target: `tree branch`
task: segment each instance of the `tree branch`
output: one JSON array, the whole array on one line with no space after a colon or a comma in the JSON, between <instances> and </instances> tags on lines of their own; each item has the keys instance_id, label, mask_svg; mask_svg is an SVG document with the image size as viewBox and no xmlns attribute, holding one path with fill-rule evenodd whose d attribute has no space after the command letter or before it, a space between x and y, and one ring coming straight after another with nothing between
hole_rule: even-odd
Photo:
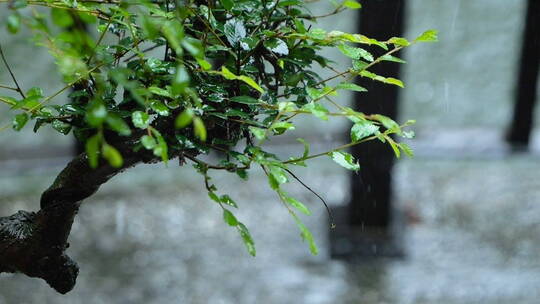
<instances>
[{"instance_id":1,"label":"tree branch","mask_svg":"<svg viewBox=\"0 0 540 304\"><path fill-rule=\"evenodd\" d=\"M70 233L74 218L82 201L96 192L100 186L117 174L141 162L145 163L158 162L160 159L147 150L132 151L133 141L137 137L131 137L116 146L124 156L124 165L120 168L114 168L104 162L97 168L93 169L89 167L87 156L83 153L74 158L62 171L51 186L41 196L41 209L37 212L20 211L8 217L0 217L0 272L23 273L31 277L43 278L52 288L64 294L73 289L79 270L77 265L65 252L69 245L67 241Z\"/></svg>"}]
</instances>

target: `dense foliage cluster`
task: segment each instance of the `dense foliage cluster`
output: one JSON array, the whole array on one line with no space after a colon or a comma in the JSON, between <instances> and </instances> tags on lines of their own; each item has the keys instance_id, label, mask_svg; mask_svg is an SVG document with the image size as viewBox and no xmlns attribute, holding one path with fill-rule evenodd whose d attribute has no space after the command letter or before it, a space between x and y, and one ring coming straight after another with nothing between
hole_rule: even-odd
<instances>
[{"instance_id":1,"label":"dense foliage cluster","mask_svg":"<svg viewBox=\"0 0 540 304\"><path fill-rule=\"evenodd\" d=\"M296 212L310 214L309 209L281 188L295 175L291 172L293 166L306 166L306 160L326 155L349 170L359 170L359 164L343 149L370 140L387 142L398 158L401 153L412 154L409 146L395 141L391 134L410 138L413 133L402 130L410 121L402 125L383 115L365 115L333 100L340 90L366 91L352 80L357 77L403 87L403 82L394 78L375 74L369 69L382 61L404 62L393 54L416 42L437 40L435 30L427 31L411 42L398 36L382 42L360 34L324 30L316 27L316 20L349 9L361 9L360 3L350 0L335 2L327 15L314 16L302 0L210 0L206 1L154 0L0 0L0 5L13 11L7 19L7 30L15 35L23 26L31 29L35 43L49 50L66 85L46 97L40 87L24 90L9 67L9 61L2 52L2 59L13 79L13 85L0 84L0 101L9 106L14 113L12 128L21 131L32 119L34 132L48 125L63 134L72 133L85 146L89 163L94 167L106 164L121 168L125 162L116 145L128 143L135 150L147 149L167 163L171 155L179 156L181 164L189 160L203 177L210 198L222 207L224 220L229 225L237 228L250 254L255 255L255 246L248 230L230 211L238 206L229 195L219 194L209 175L210 170L225 170L246 180L250 168L261 168L267 176L269 185L275 191L297 224L312 253L318 253L312 236ZM309 144L303 138L304 152L286 160L265 151L264 144L269 137L283 134L295 128L295 118L300 115L312 115L323 120L342 117L352 122L350 143L320 153L310 154ZM326 47L335 48L351 59L350 67L335 67L333 62L320 53ZM212 164L199 157L214 150L222 160ZM53 104L54 98L69 90L69 103ZM324 79L319 77L321 69L328 69L335 75ZM374 56L371 48L377 48L381 56ZM2 93L12 91L18 95Z\"/></svg>"}]
</instances>

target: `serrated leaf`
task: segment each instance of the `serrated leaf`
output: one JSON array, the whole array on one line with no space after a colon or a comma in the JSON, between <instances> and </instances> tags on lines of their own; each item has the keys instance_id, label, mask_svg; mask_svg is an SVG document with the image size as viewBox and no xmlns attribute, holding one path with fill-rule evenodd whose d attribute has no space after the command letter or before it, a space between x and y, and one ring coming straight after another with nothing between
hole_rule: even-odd
<instances>
[{"instance_id":1,"label":"serrated leaf","mask_svg":"<svg viewBox=\"0 0 540 304\"><path fill-rule=\"evenodd\" d=\"M363 59L368 61L371 62L374 60L373 55L367 51L361 48L355 47L353 47L347 44L343 43L338 46L338 49L345 55L353 59Z\"/></svg>"},{"instance_id":2,"label":"serrated leaf","mask_svg":"<svg viewBox=\"0 0 540 304\"><path fill-rule=\"evenodd\" d=\"M437 42L438 40L438 31L436 30L428 30L423 33L418 37L415 40L415 41L420 42Z\"/></svg>"},{"instance_id":3,"label":"serrated leaf","mask_svg":"<svg viewBox=\"0 0 540 304\"><path fill-rule=\"evenodd\" d=\"M339 151L334 151L329 153L328 154L336 163L349 170L357 171L361 168L360 167L358 163L354 161L354 157L350 154L345 152Z\"/></svg>"},{"instance_id":4,"label":"serrated leaf","mask_svg":"<svg viewBox=\"0 0 540 304\"><path fill-rule=\"evenodd\" d=\"M402 142L402 143L399 144L399 146L404 153L408 156L410 157L414 157L414 152L407 144Z\"/></svg>"},{"instance_id":5,"label":"serrated leaf","mask_svg":"<svg viewBox=\"0 0 540 304\"><path fill-rule=\"evenodd\" d=\"M286 56L289 54L289 50L287 45L283 40L274 38L273 39L265 40L263 44L267 49L276 54Z\"/></svg>"},{"instance_id":6,"label":"serrated leaf","mask_svg":"<svg viewBox=\"0 0 540 304\"><path fill-rule=\"evenodd\" d=\"M224 26L223 30L227 39L231 45L235 46L239 43L241 39L246 37L247 32L244 24L242 20L236 18L232 18L227 21Z\"/></svg>"},{"instance_id":7,"label":"serrated leaf","mask_svg":"<svg viewBox=\"0 0 540 304\"><path fill-rule=\"evenodd\" d=\"M356 123L355 123L351 129L351 138L352 142L356 142L364 138L372 135L376 133L379 129L379 127L367 121L360 121Z\"/></svg>"}]
</instances>

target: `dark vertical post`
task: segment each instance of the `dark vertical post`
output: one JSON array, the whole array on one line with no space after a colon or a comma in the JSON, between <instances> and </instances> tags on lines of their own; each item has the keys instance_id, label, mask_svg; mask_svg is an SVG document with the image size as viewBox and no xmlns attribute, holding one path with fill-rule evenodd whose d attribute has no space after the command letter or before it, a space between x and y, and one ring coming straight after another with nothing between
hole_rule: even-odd
<instances>
[{"instance_id":1,"label":"dark vertical post","mask_svg":"<svg viewBox=\"0 0 540 304\"><path fill-rule=\"evenodd\" d=\"M396 238L392 234L392 178L391 173L395 157L392 151L388 146L377 141L373 141L353 147L351 152L359 161L361 168L359 174L353 174L351 178L351 200L346 209L335 209L337 225L336 231L331 234L332 257L354 258L354 256L397 256L402 255L401 249L395 244ZM395 36L403 36L404 26L404 0L369 0L362 2L362 8L359 12L360 19L358 32L371 38L386 40ZM398 87L364 79L359 79L360 85L368 89L368 93L358 93L355 97L355 109L367 114L382 114L395 119L398 111ZM383 62L374 66L370 71L383 76L399 77L400 64ZM382 55L385 51L375 47L369 50L376 56Z\"/></svg>"},{"instance_id":2,"label":"dark vertical post","mask_svg":"<svg viewBox=\"0 0 540 304\"><path fill-rule=\"evenodd\" d=\"M395 157L387 145L377 141L373 141L366 144L355 146L352 150L353 155L359 160L361 167L359 174L353 174L351 180L351 189L352 199L349 205L349 220L351 225L374 227L386 229L391 221L391 172ZM399 0L371 0L363 2L359 26L359 32L371 38L382 40L395 36L403 36L403 3ZM361 79L363 86L369 90L365 93L358 93L355 98L355 104L356 110L369 114L379 113L395 119L397 114L398 87L388 85L373 81L365 81ZM383 62L374 66L371 71L379 75L397 77L400 69L399 64Z\"/></svg>"},{"instance_id":3,"label":"dark vertical post","mask_svg":"<svg viewBox=\"0 0 540 304\"><path fill-rule=\"evenodd\" d=\"M507 141L517 147L525 147L528 145L532 128L534 107L537 93L537 85L540 60L540 1L536 0L528 0L526 17L519 69L519 73L515 89L516 91L516 97L512 122L507 137Z\"/></svg>"}]
</instances>

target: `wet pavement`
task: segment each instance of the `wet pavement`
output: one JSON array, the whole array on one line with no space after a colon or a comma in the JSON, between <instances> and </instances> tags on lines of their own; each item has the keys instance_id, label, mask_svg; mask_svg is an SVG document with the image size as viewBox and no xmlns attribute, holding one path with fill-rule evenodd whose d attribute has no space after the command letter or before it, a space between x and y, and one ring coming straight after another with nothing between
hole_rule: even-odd
<instances>
[{"instance_id":1,"label":"wet pavement","mask_svg":"<svg viewBox=\"0 0 540 304\"><path fill-rule=\"evenodd\" d=\"M267 189L262 175L254 174L250 182L244 183L232 175L224 174L216 175L215 182L222 185L221 190L235 189L234 197L241 207L236 214L252 231L258 250L257 258L249 257L235 231L222 222L219 207L208 199L203 190L202 179L186 168L147 166L137 168L117 177L83 205L72 232L70 253L80 265L81 271L75 290L66 295L58 295L42 281L18 275L0 275L0 303L327 303L538 303L540 295L540 186L538 157L522 154L494 159L449 160L424 157L402 161L396 166L396 203L409 214L409 222L405 232L406 257L402 259L368 259L355 263L329 260L327 250L328 221L323 206L306 190L291 184L289 191L312 208L314 214L304 219L313 232L321 250L319 256L311 256L306 245L301 240L293 222L272 192ZM36 209L40 191L50 183L56 169L52 168L45 172L31 172L18 176L0 173L0 213L9 214L19 209ZM347 173L321 159L311 169L301 169L298 174L334 206L346 202Z\"/></svg>"}]
</instances>

